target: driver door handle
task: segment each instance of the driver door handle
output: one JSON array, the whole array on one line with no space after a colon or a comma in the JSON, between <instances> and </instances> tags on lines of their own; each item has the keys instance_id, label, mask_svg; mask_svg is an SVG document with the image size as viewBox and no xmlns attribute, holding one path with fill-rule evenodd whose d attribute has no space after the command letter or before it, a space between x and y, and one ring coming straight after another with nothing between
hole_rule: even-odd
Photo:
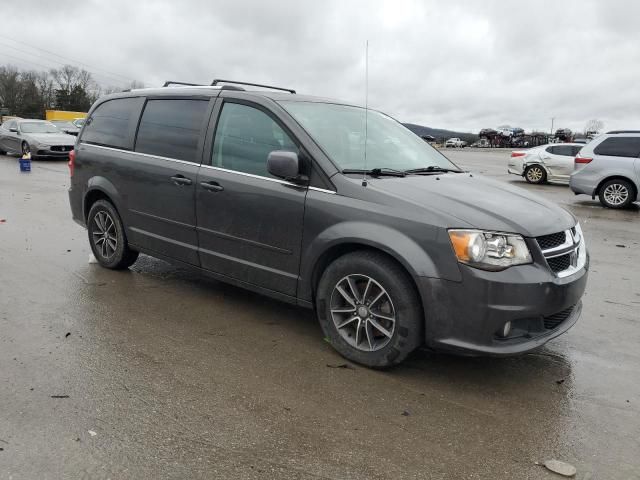
<instances>
[{"instance_id":1,"label":"driver door handle","mask_svg":"<svg viewBox=\"0 0 640 480\"><path fill-rule=\"evenodd\" d=\"M174 176L170 177L171 181L175 184L179 186L184 185L190 185L192 184L192 180L183 176L179 174Z\"/></svg>"},{"instance_id":2,"label":"driver door handle","mask_svg":"<svg viewBox=\"0 0 640 480\"><path fill-rule=\"evenodd\" d=\"M220 184L214 181L209 181L207 182L202 182L201 181L200 186L207 190L212 192L216 192L223 191L224 189Z\"/></svg>"}]
</instances>

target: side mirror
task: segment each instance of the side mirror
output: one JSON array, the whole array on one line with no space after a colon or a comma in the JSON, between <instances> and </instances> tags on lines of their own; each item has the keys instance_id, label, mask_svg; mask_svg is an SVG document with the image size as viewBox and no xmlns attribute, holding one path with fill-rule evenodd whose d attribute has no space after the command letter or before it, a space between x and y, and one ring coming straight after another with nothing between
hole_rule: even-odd
<instances>
[{"instance_id":1,"label":"side mirror","mask_svg":"<svg viewBox=\"0 0 640 480\"><path fill-rule=\"evenodd\" d=\"M293 152L277 150L269 153L267 160L267 169L270 174L283 179L299 183L307 178L302 176L301 177L299 170L299 159L297 154Z\"/></svg>"},{"instance_id":2,"label":"side mirror","mask_svg":"<svg viewBox=\"0 0 640 480\"><path fill-rule=\"evenodd\" d=\"M18 133L18 129L15 127L13 127L9 129L9 131L14 133Z\"/></svg>"}]
</instances>

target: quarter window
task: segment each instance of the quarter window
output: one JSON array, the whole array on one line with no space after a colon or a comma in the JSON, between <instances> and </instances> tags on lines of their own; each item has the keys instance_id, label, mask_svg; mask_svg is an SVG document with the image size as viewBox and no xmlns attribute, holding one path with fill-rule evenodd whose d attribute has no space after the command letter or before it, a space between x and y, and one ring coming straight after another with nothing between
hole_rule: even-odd
<instances>
[{"instance_id":1,"label":"quarter window","mask_svg":"<svg viewBox=\"0 0 640 480\"><path fill-rule=\"evenodd\" d=\"M208 106L208 100L149 100L146 105L139 126L135 147L135 151L170 158L199 163L197 147L203 130L205 117Z\"/></svg>"},{"instance_id":2,"label":"quarter window","mask_svg":"<svg viewBox=\"0 0 640 480\"><path fill-rule=\"evenodd\" d=\"M212 162L213 166L260 176L272 177L267 170L267 158L270 152L277 150L298 151L297 147L285 131L268 115L262 111L245 105L232 103L225 103L219 118L215 136Z\"/></svg>"},{"instance_id":3,"label":"quarter window","mask_svg":"<svg viewBox=\"0 0 640 480\"><path fill-rule=\"evenodd\" d=\"M640 156L640 137L611 137L606 139L594 149L594 153L598 155L636 158Z\"/></svg>"},{"instance_id":4,"label":"quarter window","mask_svg":"<svg viewBox=\"0 0 640 480\"><path fill-rule=\"evenodd\" d=\"M131 149L133 145L133 133L137 123L144 98L140 97L133 97L110 100L99 105L91 115L84 128L81 141L117 148Z\"/></svg>"}]
</instances>

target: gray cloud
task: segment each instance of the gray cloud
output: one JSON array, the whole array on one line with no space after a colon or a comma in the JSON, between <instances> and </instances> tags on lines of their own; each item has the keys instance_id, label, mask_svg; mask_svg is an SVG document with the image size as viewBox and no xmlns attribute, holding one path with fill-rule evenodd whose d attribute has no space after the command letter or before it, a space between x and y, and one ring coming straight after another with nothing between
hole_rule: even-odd
<instances>
[{"instance_id":1,"label":"gray cloud","mask_svg":"<svg viewBox=\"0 0 640 480\"><path fill-rule=\"evenodd\" d=\"M219 2L202 0L164 1L27 1L3 3L3 17L17 20L5 26L0 39L0 64L11 63L24 68L55 67L66 60L25 46L25 42L88 64L100 84L127 83L124 77L141 80L151 87L169 79L209 83L215 76L288 86L305 93L339 98L360 103L364 101L364 41L370 41L370 105L407 122L474 131L507 123L529 129L549 129L551 116L556 117L556 125L581 130L589 118L601 118L608 128L640 128L640 89L636 88L640 65L640 30L637 24L640 4L629 1L574 1L518 3L499 1L445 3L436 1L247 1ZM21 26L19 18L30 19ZM23 52L37 52L38 57Z\"/></svg>"}]
</instances>

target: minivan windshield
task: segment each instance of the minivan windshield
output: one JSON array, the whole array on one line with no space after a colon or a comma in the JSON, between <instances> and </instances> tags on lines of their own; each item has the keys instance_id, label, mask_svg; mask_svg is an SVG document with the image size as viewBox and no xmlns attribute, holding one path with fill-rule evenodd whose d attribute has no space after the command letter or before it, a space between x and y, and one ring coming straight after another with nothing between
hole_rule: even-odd
<instances>
[{"instance_id":1,"label":"minivan windshield","mask_svg":"<svg viewBox=\"0 0 640 480\"><path fill-rule=\"evenodd\" d=\"M391 169L403 172L410 170L422 170L429 171L445 170L460 171L460 169L418 136L393 119L379 112L358 107L327 103L290 101L283 100L279 102L321 147L341 170L358 170ZM365 127L367 140L367 157L365 166Z\"/></svg>"},{"instance_id":2,"label":"minivan windshield","mask_svg":"<svg viewBox=\"0 0 640 480\"><path fill-rule=\"evenodd\" d=\"M60 132L56 126L51 123L47 122L20 122L20 128L21 132L26 133L58 133Z\"/></svg>"}]
</instances>

